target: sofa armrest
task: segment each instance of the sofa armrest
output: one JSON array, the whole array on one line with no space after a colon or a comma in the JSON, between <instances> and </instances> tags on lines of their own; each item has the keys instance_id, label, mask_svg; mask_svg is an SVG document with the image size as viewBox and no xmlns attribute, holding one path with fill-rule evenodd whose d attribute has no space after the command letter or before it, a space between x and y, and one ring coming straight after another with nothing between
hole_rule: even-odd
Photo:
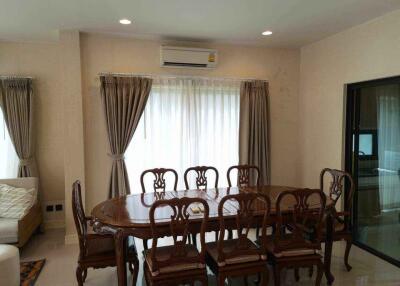
<instances>
[{"instance_id":1,"label":"sofa armrest","mask_svg":"<svg viewBox=\"0 0 400 286\"><path fill-rule=\"evenodd\" d=\"M18 247L22 247L29 239L34 232L40 225L42 222L42 215L41 208L38 202L32 206L29 210L18 222Z\"/></svg>"}]
</instances>

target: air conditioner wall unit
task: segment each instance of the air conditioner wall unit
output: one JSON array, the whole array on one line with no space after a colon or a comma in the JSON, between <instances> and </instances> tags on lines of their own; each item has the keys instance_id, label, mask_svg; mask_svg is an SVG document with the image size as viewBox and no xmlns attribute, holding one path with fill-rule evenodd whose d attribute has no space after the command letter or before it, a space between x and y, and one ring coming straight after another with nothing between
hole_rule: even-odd
<instances>
[{"instance_id":1,"label":"air conditioner wall unit","mask_svg":"<svg viewBox=\"0 0 400 286\"><path fill-rule=\"evenodd\" d=\"M181 47L165 46L161 46L161 55L160 55L162 67L183 68L203 68L207 69L211 68L215 68L217 64L217 51L212 49L195 48Z\"/></svg>"}]
</instances>

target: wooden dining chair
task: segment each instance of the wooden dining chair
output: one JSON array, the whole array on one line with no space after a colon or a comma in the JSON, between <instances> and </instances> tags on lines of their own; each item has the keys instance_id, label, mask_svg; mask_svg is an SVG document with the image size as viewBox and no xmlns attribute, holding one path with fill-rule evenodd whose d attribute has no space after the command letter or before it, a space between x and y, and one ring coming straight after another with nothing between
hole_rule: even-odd
<instances>
[{"instance_id":1,"label":"wooden dining chair","mask_svg":"<svg viewBox=\"0 0 400 286\"><path fill-rule=\"evenodd\" d=\"M237 170L237 186L241 187L254 186L258 186L259 184L260 171L258 167L257 166L249 165L236 165L230 167L227 172L227 176L228 184L229 187L232 187L231 175L232 171ZM252 183L253 180L253 185Z\"/></svg>"},{"instance_id":2,"label":"wooden dining chair","mask_svg":"<svg viewBox=\"0 0 400 286\"><path fill-rule=\"evenodd\" d=\"M116 266L116 259L115 254L114 239L111 234L99 234L89 231L88 225L92 218L85 215L81 194L81 186L79 180L73 183L72 200L72 208L74 220L77 231L79 242L79 249L78 266L76 270L76 277L79 286L82 286L86 279L88 268L99 268L112 267ZM129 269L133 276L133 285L136 285L139 267L139 263L136 249L133 238L131 241L126 241L127 247L127 261L129 264Z\"/></svg>"},{"instance_id":3,"label":"wooden dining chair","mask_svg":"<svg viewBox=\"0 0 400 286\"><path fill-rule=\"evenodd\" d=\"M231 179L232 173L235 169L237 172L237 186L241 187L258 186L259 186L259 183L260 171L258 167L253 165L235 165L228 168L227 173L228 186L233 187ZM256 227L256 236L259 237L259 233L260 231L259 227ZM229 234L229 238L233 238L233 234L231 230L228 231ZM254 184L255 181L255 186Z\"/></svg>"},{"instance_id":4,"label":"wooden dining chair","mask_svg":"<svg viewBox=\"0 0 400 286\"><path fill-rule=\"evenodd\" d=\"M178 175L176 171L174 169L166 168L152 168L154 169L149 169L142 172L140 179L142 189L142 193L146 193L145 179L146 175L153 175L154 178L153 183L152 190L158 198L163 196L159 193L164 193L167 188L166 180L165 178L166 174L172 174L174 179L173 182L173 188L168 188L168 190L177 190L178 179ZM143 241L143 247L146 251L148 248L148 240L146 239L144 240Z\"/></svg>"},{"instance_id":5,"label":"wooden dining chair","mask_svg":"<svg viewBox=\"0 0 400 286\"><path fill-rule=\"evenodd\" d=\"M150 219L150 224L153 238L151 249L145 251L144 272L147 285L174 285L192 283L196 281L201 281L202 285L207 285L207 274L205 260L205 232L209 214L209 206L205 200L198 198L192 198L184 197L167 200L158 200L152 206L149 213ZM193 218L201 220L200 236L201 248L200 252L194 245L189 244L190 220ZM173 241L173 245L165 246L157 246L158 239L171 234ZM163 213L163 223L157 223L158 213ZM199 205L203 206L200 209Z\"/></svg>"},{"instance_id":6,"label":"wooden dining chair","mask_svg":"<svg viewBox=\"0 0 400 286\"><path fill-rule=\"evenodd\" d=\"M334 202L334 208L332 209L334 221L333 241L339 241L344 240L346 241L346 245L344 257L344 263L348 272L352 269L348 262L349 255L352 244L352 237L351 220L353 200L355 188L352 176L347 172L335 169L325 168L320 172L320 190L325 191L324 181L327 176L330 180L328 190L330 199ZM340 198L346 196L344 200L344 211L337 211L336 206ZM325 242L326 236L326 228L323 228L323 239ZM348 184L348 190L346 193L345 190L346 184Z\"/></svg>"},{"instance_id":7,"label":"wooden dining chair","mask_svg":"<svg viewBox=\"0 0 400 286\"><path fill-rule=\"evenodd\" d=\"M321 249L322 230L326 201L326 197L320 190L300 189L281 192L277 199L275 208L277 217L276 228L278 230L285 229L286 225L290 225L290 232L275 231L272 238L267 241L266 248L269 258L269 262L272 266L274 271L274 281L276 286L280 286L280 273L283 268L295 268L295 279L299 281L298 268L309 268L315 265L318 269L316 281L315 285L320 285L323 273L323 267L322 256L318 253Z\"/></svg>"},{"instance_id":8,"label":"wooden dining chair","mask_svg":"<svg viewBox=\"0 0 400 286\"><path fill-rule=\"evenodd\" d=\"M208 185L207 171L208 172L213 172L215 176L213 187L216 188L218 187L219 174L217 169L215 167L209 166L197 166L195 167L191 167L186 170L184 174L184 176L185 186L188 191L190 189L189 180L189 174L195 172L196 174L196 188L199 189L207 189Z\"/></svg>"},{"instance_id":9,"label":"wooden dining chair","mask_svg":"<svg viewBox=\"0 0 400 286\"><path fill-rule=\"evenodd\" d=\"M216 274L219 286L224 285L226 278L238 276L243 276L245 285L247 285L247 275L262 273L262 284L267 286L268 276L268 271L266 263L267 257L265 254L265 244L259 247L249 239L249 231L254 225L258 223L256 215L261 215L262 234L266 236L266 229L269 217L270 209L270 201L267 196L255 193L240 193L223 197L218 206L218 213L220 220L220 232L218 241L207 244L206 262L214 274ZM224 210L227 205L236 205L237 211L234 224L228 227L235 227L238 233L238 238L225 240L225 230L227 226L224 216Z\"/></svg>"},{"instance_id":10,"label":"wooden dining chair","mask_svg":"<svg viewBox=\"0 0 400 286\"><path fill-rule=\"evenodd\" d=\"M144 180L146 175L151 174L154 176L153 187L153 192L165 192L166 188L166 184L165 175L171 172L174 178L173 188L169 188L169 190L177 190L178 179L178 175L176 171L174 169L166 168L152 168L154 169L149 169L142 172L140 179L143 194L144 192L145 194L146 190L146 189Z\"/></svg>"},{"instance_id":11,"label":"wooden dining chair","mask_svg":"<svg viewBox=\"0 0 400 286\"><path fill-rule=\"evenodd\" d=\"M189 178L190 174L195 173L196 175L195 179L196 185L196 189L207 189L209 181L207 177L207 173L210 172L214 173L214 183L212 186L214 189L218 188L219 173L217 169L215 167L209 166L197 166L186 169L184 176L185 186L188 191L191 188L189 182ZM197 242L196 233L192 233L192 241L194 245L197 245ZM215 236L216 241L218 238L218 234L216 231Z\"/></svg>"}]
</instances>

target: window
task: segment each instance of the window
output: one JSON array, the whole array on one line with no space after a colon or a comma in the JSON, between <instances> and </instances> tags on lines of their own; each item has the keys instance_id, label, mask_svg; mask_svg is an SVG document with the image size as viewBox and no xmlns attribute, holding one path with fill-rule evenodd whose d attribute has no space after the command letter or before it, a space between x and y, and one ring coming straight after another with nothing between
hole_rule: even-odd
<instances>
[{"instance_id":1,"label":"window","mask_svg":"<svg viewBox=\"0 0 400 286\"><path fill-rule=\"evenodd\" d=\"M13 178L17 176L19 159L18 158L10 138L3 116L2 110L0 107L0 159L1 157L0 164L0 178Z\"/></svg>"},{"instance_id":2,"label":"window","mask_svg":"<svg viewBox=\"0 0 400 286\"><path fill-rule=\"evenodd\" d=\"M240 83L236 81L224 80L184 79L168 79L164 78L155 80L143 115L126 154L126 161L132 193L141 193L140 176L145 169L160 167L174 168L178 172L179 178L178 189L184 189L183 173L188 167L200 165L208 165L216 167L220 173L219 186L227 186L226 177L226 169L230 166L238 163L239 102Z\"/></svg>"}]
</instances>

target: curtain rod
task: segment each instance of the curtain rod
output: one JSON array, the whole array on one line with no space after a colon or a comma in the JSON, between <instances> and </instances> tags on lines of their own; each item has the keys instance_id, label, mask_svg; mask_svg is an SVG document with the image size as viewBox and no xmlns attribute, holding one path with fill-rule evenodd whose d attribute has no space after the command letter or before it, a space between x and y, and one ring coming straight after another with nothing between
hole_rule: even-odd
<instances>
[{"instance_id":1,"label":"curtain rod","mask_svg":"<svg viewBox=\"0 0 400 286\"><path fill-rule=\"evenodd\" d=\"M219 77L208 77L193 75L180 75L158 74L148 74L126 73L120 73L106 72L102 72L97 75L100 76L107 76L128 77L139 77L158 78L162 78L181 79L185 79L195 78L209 80L221 80L242 81L255 81L257 80L267 82L269 81L264 79L250 78L241 78Z\"/></svg>"},{"instance_id":2,"label":"curtain rod","mask_svg":"<svg viewBox=\"0 0 400 286\"><path fill-rule=\"evenodd\" d=\"M0 74L0 79L34 79L33 77L29 76L23 76L11 75L7 75L1 76Z\"/></svg>"}]
</instances>

